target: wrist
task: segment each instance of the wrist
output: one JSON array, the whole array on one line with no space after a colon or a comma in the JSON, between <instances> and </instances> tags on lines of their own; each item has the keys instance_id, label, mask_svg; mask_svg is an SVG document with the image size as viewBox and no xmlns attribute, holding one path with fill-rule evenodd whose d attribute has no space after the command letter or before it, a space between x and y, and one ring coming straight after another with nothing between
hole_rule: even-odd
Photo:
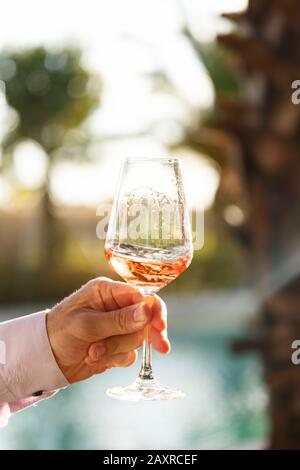
<instances>
[{"instance_id":1,"label":"wrist","mask_svg":"<svg viewBox=\"0 0 300 470\"><path fill-rule=\"evenodd\" d=\"M46 328L49 341L52 352L58 366L63 373L64 373L64 368L60 358L58 343L58 334L61 329L56 315L54 309L52 309L47 311L46 316Z\"/></svg>"},{"instance_id":2,"label":"wrist","mask_svg":"<svg viewBox=\"0 0 300 470\"><path fill-rule=\"evenodd\" d=\"M70 344L72 344L72 337L69 336L62 318L63 316L61 311L55 307L47 313L46 320L46 324L47 332L51 349L56 362L60 370L68 382L71 383L77 382L74 379L74 368L76 372L76 362L75 358L73 359L73 354L69 355L70 349ZM71 350L73 350L72 346Z\"/></svg>"}]
</instances>

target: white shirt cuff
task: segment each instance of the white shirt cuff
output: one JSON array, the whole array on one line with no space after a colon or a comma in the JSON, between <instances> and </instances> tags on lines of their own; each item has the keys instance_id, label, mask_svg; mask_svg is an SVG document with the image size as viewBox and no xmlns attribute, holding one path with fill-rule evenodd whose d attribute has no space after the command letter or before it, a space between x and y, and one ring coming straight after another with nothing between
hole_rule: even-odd
<instances>
[{"instance_id":1,"label":"white shirt cuff","mask_svg":"<svg viewBox=\"0 0 300 470\"><path fill-rule=\"evenodd\" d=\"M47 334L46 323L46 319L47 311L40 312L0 323L0 403L28 397L37 392L54 390L69 385L67 380L56 363Z\"/></svg>"}]
</instances>

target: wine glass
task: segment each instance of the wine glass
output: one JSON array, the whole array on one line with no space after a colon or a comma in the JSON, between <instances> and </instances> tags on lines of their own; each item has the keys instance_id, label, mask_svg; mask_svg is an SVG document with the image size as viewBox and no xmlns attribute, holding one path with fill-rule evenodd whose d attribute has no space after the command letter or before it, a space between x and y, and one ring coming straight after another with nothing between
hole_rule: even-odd
<instances>
[{"instance_id":1,"label":"wine glass","mask_svg":"<svg viewBox=\"0 0 300 470\"><path fill-rule=\"evenodd\" d=\"M185 200L180 162L177 158L129 158L124 160L108 227L105 245L105 254L113 269L127 282L137 287L139 291L145 295L153 295L175 279L189 266L193 253L192 237L188 213ZM184 393L178 390L174 390L160 385L154 377L152 368L150 334L149 327L146 327L144 335L142 363L139 375L133 384L123 387L114 387L106 391L108 395L115 398L134 401L145 400L167 400L184 397Z\"/></svg>"}]
</instances>

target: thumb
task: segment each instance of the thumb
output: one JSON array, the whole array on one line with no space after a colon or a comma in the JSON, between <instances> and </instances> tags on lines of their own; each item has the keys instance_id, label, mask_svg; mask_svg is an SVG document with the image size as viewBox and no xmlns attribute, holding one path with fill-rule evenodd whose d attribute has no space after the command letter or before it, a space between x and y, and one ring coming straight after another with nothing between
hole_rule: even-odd
<instances>
[{"instance_id":1,"label":"thumb","mask_svg":"<svg viewBox=\"0 0 300 470\"><path fill-rule=\"evenodd\" d=\"M100 338L104 338L117 335L132 333L141 329L151 320L152 314L151 306L146 302L142 302L140 303L131 305L123 308L108 312L102 312L99 316L99 312L93 312L93 318L89 320L89 330L91 331Z\"/></svg>"}]
</instances>

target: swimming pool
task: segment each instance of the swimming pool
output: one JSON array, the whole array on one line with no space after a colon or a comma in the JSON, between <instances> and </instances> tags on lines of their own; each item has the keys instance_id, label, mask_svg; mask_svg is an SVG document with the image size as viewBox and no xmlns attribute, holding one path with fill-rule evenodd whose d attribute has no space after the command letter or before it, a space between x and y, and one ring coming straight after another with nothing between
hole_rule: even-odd
<instances>
[{"instance_id":1,"label":"swimming pool","mask_svg":"<svg viewBox=\"0 0 300 470\"><path fill-rule=\"evenodd\" d=\"M172 352L165 357L154 354L154 370L158 379L164 384L184 389L186 393L186 399L169 402L148 402L130 403L111 399L105 395L105 390L108 386L129 384L137 376L138 364L129 369L120 369L95 377L84 383L80 383L62 391L55 397L14 416L7 428L0 430L0 449L185 449L223 448L239 446L250 441L265 441L268 431L268 424L266 415L267 397L262 383L260 365L257 357L253 355L233 356L229 350L229 344L236 332L210 332L179 335L178 330L172 340Z\"/></svg>"}]
</instances>

